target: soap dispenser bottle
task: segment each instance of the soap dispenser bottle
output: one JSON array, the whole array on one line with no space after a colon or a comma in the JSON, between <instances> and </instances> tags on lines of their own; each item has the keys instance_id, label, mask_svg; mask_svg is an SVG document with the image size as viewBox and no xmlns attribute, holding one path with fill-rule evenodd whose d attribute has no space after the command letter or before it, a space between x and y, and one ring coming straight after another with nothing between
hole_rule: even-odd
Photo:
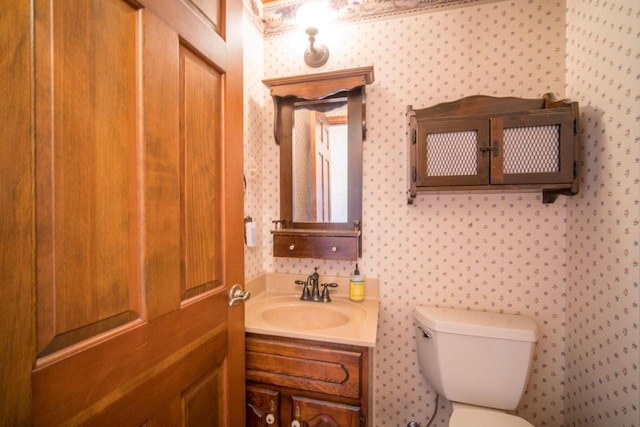
<instances>
[{"instance_id":1,"label":"soap dispenser bottle","mask_svg":"<svg viewBox=\"0 0 640 427\"><path fill-rule=\"evenodd\" d=\"M364 300L365 296L365 288L364 277L360 275L357 263L355 269L355 270L350 280L350 293L349 291L350 300L356 302L360 302Z\"/></svg>"}]
</instances>

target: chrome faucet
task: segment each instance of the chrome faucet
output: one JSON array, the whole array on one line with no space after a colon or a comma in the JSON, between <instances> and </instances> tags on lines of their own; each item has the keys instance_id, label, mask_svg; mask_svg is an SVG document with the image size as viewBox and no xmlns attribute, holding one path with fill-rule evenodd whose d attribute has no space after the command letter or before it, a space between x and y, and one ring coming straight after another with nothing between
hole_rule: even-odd
<instances>
[{"instance_id":1,"label":"chrome faucet","mask_svg":"<svg viewBox=\"0 0 640 427\"><path fill-rule=\"evenodd\" d=\"M338 283L327 283L319 284L319 274L316 267L314 272L307 277L306 281L300 280L295 280L295 284L303 286L302 293L300 299L304 301L324 302L326 303L331 301L328 289L330 287L337 287ZM320 285L323 289L320 296Z\"/></svg>"},{"instance_id":2,"label":"chrome faucet","mask_svg":"<svg viewBox=\"0 0 640 427\"><path fill-rule=\"evenodd\" d=\"M328 288L331 287L338 287L338 283L324 283L321 285L323 288L322 295L320 298L320 302L324 302L326 303L331 301Z\"/></svg>"},{"instance_id":3,"label":"chrome faucet","mask_svg":"<svg viewBox=\"0 0 640 427\"><path fill-rule=\"evenodd\" d=\"M300 299L304 301L317 301L319 298L319 291L318 287L319 275L317 272L317 268L316 266L314 273L313 273L307 277L306 281L299 280L295 280L295 284L303 286L302 293Z\"/></svg>"},{"instance_id":4,"label":"chrome faucet","mask_svg":"<svg viewBox=\"0 0 640 427\"><path fill-rule=\"evenodd\" d=\"M320 299L319 288L319 275L317 271L317 267L315 267L315 271L309 276L307 280L311 282L312 289L311 292L311 297L313 301L319 301Z\"/></svg>"},{"instance_id":5,"label":"chrome faucet","mask_svg":"<svg viewBox=\"0 0 640 427\"><path fill-rule=\"evenodd\" d=\"M309 281L308 278L306 282L301 280L295 280L296 285L302 285L303 287L302 294L300 298L301 300L306 301L312 300L309 289Z\"/></svg>"}]
</instances>

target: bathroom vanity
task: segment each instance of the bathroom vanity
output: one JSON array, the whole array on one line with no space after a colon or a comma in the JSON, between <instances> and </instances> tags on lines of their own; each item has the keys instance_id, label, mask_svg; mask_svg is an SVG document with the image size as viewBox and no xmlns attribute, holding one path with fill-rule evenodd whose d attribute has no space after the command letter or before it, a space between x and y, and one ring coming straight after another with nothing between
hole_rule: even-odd
<instances>
[{"instance_id":1,"label":"bathroom vanity","mask_svg":"<svg viewBox=\"0 0 640 427\"><path fill-rule=\"evenodd\" d=\"M248 333L246 339L247 417L247 426L291 426L296 420L302 425L314 425L322 420L323 424L344 427L360 427L368 424L370 389L369 385L371 348Z\"/></svg>"},{"instance_id":2,"label":"bathroom vanity","mask_svg":"<svg viewBox=\"0 0 640 427\"><path fill-rule=\"evenodd\" d=\"M305 276L288 274L265 274L245 285L254 295L245 307L247 400L247 426L283 426L314 425L359 427L368 425L371 418L371 396L372 353L376 339L378 312L377 280L367 278L367 299L359 303L348 301L348 278L322 277L322 282L330 281L338 283L338 288L331 293L331 302L327 303L300 300L301 288L294 283Z\"/></svg>"}]
</instances>

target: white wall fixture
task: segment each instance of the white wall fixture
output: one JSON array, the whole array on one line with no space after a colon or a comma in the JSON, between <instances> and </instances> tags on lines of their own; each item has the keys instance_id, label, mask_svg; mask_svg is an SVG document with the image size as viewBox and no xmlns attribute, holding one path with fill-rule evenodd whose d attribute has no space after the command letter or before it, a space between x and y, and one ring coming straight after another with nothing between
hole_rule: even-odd
<instances>
[{"instance_id":1,"label":"white wall fixture","mask_svg":"<svg viewBox=\"0 0 640 427\"><path fill-rule=\"evenodd\" d=\"M321 26L329 22L331 13L327 4L323 1L313 1L301 5L296 12L296 19L298 26L302 28L308 36L309 46L305 51L304 56L305 63L311 67L317 68L325 64L329 57L329 50L326 45L315 42Z\"/></svg>"}]
</instances>

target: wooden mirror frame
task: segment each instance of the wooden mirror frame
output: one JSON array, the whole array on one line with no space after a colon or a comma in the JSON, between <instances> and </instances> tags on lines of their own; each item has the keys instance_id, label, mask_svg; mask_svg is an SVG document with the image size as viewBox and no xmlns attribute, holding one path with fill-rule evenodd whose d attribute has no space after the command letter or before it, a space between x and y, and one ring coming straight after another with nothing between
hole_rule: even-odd
<instances>
[{"instance_id":1,"label":"wooden mirror frame","mask_svg":"<svg viewBox=\"0 0 640 427\"><path fill-rule=\"evenodd\" d=\"M365 86L373 82L373 66L352 69L264 80L263 83L269 88L274 104L274 136L276 143L280 145L280 229L273 230L273 234L295 234L333 236L353 236L361 240L362 200L362 148L366 133L365 104ZM296 102L326 100L338 97L347 99L348 166L348 181L347 185L348 209L347 222L293 222L292 165L292 133L294 106ZM362 253L358 243L358 255Z\"/></svg>"}]
</instances>

